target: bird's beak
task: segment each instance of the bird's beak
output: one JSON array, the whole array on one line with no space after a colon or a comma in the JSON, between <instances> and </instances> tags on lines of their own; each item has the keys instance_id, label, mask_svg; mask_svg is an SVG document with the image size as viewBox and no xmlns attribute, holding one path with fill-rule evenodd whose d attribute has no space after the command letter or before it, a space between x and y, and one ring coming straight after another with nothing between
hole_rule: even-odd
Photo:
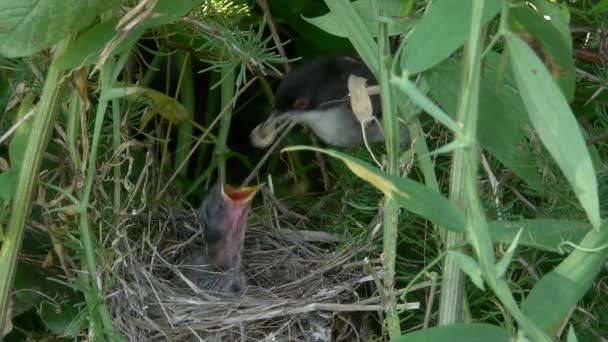
<instances>
[{"instance_id":1,"label":"bird's beak","mask_svg":"<svg viewBox=\"0 0 608 342\"><path fill-rule=\"evenodd\" d=\"M240 187L236 187L229 185L224 185L221 192L222 196L228 205L228 215L225 228L226 245L222 252L218 256L218 266L226 269L235 267L239 259L244 239L245 232L247 224L248 213L253 199L260 186Z\"/></svg>"},{"instance_id":2,"label":"bird's beak","mask_svg":"<svg viewBox=\"0 0 608 342\"><path fill-rule=\"evenodd\" d=\"M259 189L259 186L246 186L248 187L243 186L239 187L233 186L227 184L223 186L222 193L223 197L228 201L237 204L249 204Z\"/></svg>"},{"instance_id":3,"label":"bird's beak","mask_svg":"<svg viewBox=\"0 0 608 342\"><path fill-rule=\"evenodd\" d=\"M296 112L280 112L276 110L273 110L267 119L253 130L251 131L250 136L252 144L259 148L265 148L274 142L279 132L283 130L292 121L297 120L298 117Z\"/></svg>"}]
</instances>

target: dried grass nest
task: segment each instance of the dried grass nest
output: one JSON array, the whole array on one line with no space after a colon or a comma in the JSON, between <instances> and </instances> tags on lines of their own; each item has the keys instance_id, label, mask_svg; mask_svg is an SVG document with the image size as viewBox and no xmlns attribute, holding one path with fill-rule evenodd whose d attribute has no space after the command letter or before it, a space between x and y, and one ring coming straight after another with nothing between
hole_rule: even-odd
<instances>
[{"instance_id":1,"label":"dried grass nest","mask_svg":"<svg viewBox=\"0 0 608 342\"><path fill-rule=\"evenodd\" d=\"M369 237L344 239L338 244L330 234L277 228L278 218L269 219L265 209L254 209L250 214L243 258L243 264L248 276L248 289L242 297L223 297L200 290L180 274L178 266L185 250L203 242L194 209L159 208L123 218L117 229L117 237L112 245L117 257L110 272L116 277L114 290L107 300L117 327L131 341L367 341L371 338L370 325L377 321L377 312L382 310L380 298L374 288L372 278L361 260L373 250Z\"/></svg>"}]
</instances>

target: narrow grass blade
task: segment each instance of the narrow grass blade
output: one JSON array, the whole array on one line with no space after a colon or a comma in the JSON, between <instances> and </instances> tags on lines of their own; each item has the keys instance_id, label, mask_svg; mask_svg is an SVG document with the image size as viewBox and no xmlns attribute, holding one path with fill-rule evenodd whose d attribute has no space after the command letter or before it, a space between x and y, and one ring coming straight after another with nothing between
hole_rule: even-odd
<instances>
[{"instance_id":1,"label":"narrow grass blade","mask_svg":"<svg viewBox=\"0 0 608 342\"><path fill-rule=\"evenodd\" d=\"M543 64L530 47L520 38L514 34L507 34L507 41L513 69L520 94L527 109L529 117L541 140L567 178L586 213L589 220L596 229L601 225L597 187L597 182L591 159L578 124L562 93Z\"/></svg>"},{"instance_id":2,"label":"narrow grass blade","mask_svg":"<svg viewBox=\"0 0 608 342\"><path fill-rule=\"evenodd\" d=\"M462 233L465 229L466 219L464 213L450 203L448 199L424 185L405 178L391 175L360 160L340 152L318 148L302 146L294 146L282 150L289 151L306 150L322 152L340 160L345 163L354 174L370 183L407 210L426 218L430 220L441 227Z\"/></svg>"},{"instance_id":3,"label":"narrow grass blade","mask_svg":"<svg viewBox=\"0 0 608 342\"><path fill-rule=\"evenodd\" d=\"M497 277L499 278L504 276L509 265L510 265L511 261L519 242L523 229L520 229L519 231L511 243L509 247L505 253L502 259L497 263L496 268Z\"/></svg>"},{"instance_id":4,"label":"narrow grass blade","mask_svg":"<svg viewBox=\"0 0 608 342\"><path fill-rule=\"evenodd\" d=\"M479 264L472 257L462 253L455 251L449 251L448 253L453 259L458 266L464 273L468 275L472 282L481 290L485 290L484 282L482 277L482 273Z\"/></svg>"}]
</instances>

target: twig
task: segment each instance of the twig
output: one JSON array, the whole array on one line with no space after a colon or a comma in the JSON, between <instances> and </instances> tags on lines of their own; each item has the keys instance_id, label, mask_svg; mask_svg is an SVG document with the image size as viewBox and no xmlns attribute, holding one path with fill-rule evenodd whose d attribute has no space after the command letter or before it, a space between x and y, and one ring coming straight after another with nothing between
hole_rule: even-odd
<instances>
[{"instance_id":1,"label":"twig","mask_svg":"<svg viewBox=\"0 0 608 342\"><path fill-rule=\"evenodd\" d=\"M287 125L287 128L283 132L283 133L279 138L275 140L274 144L270 147L266 153L260 160L249 175L245 179L242 183L242 186L248 186L257 174L261 168L265 163L274 150L278 147L279 143L284 139L291 130L295 126L296 122L292 121L288 121L281 126L281 128Z\"/></svg>"},{"instance_id":2,"label":"twig","mask_svg":"<svg viewBox=\"0 0 608 342\"><path fill-rule=\"evenodd\" d=\"M12 126L10 128L7 132L0 137L0 144L1 144L12 135L15 131L29 120L36 112L36 107L35 107L29 111Z\"/></svg>"},{"instance_id":3,"label":"twig","mask_svg":"<svg viewBox=\"0 0 608 342\"><path fill-rule=\"evenodd\" d=\"M432 281L430 291L429 298L427 302L427 307L426 309L425 316L423 324L423 329L427 329L429 325L432 313L437 284L437 274L433 273L431 277Z\"/></svg>"},{"instance_id":4,"label":"twig","mask_svg":"<svg viewBox=\"0 0 608 342\"><path fill-rule=\"evenodd\" d=\"M268 20L268 26L270 30L272 38L278 51L281 56L287 60L287 55L284 49L277 30L273 20L272 14L271 13L266 0L257 0L258 5L261 7ZM287 61L283 65L286 72L291 72L291 67Z\"/></svg>"}]
</instances>

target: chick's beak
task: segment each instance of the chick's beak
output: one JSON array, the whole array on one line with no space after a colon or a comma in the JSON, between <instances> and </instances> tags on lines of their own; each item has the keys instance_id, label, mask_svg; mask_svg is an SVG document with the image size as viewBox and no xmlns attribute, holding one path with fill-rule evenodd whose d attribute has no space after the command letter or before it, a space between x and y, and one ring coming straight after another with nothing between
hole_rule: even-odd
<instances>
[{"instance_id":1,"label":"chick's beak","mask_svg":"<svg viewBox=\"0 0 608 342\"><path fill-rule=\"evenodd\" d=\"M228 185L224 185L221 193L228 206L227 217L225 223L225 247L218 257L217 265L225 269L234 268L239 260L243 243L247 222L248 213L253 199L260 186L242 187L236 187Z\"/></svg>"}]
</instances>

